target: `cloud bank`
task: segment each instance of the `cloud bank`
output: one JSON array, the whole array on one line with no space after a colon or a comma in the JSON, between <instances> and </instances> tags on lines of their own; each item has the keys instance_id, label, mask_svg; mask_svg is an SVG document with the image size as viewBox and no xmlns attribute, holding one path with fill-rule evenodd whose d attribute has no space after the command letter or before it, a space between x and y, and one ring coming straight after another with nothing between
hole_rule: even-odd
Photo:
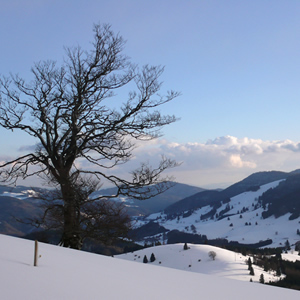
<instances>
[{"instance_id":1,"label":"cloud bank","mask_svg":"<svg viewBox=\"0 0 300 300\"><path fill-rule=\"evenodd\" d=\"M132 160L128 163L106 171L116 175L128 178L131 171L139 166L141 162L148 162L155 167L158 163L162 154L181 163L179 167L169 170L167 175L173 175L178 182L204 187L216 188L217 187L224 187L241 180L255 172L276 170L288 172L300 168L300 142L294 142L290 140L276 141L265 141L260 139L240 138L229 136L224 136L209 140L205 143L176 143L163 139L159 139L148 142L139 142L133 156ZM79 160L78 167L92 169L94 168ZM21 152L24 150L32 150L31 147L25 146L20 148ZM5 161L8 157L0 157L0 161Z\"/></svg>"},{"instance_id":2,"label":"cloud bank","mask_svg":"<svg viewBox=\"0 0 300 300\"><path fill-rule=\"evenodd\" d=\"M223 136L213 140L209 140L205 143L188 143L182 144L169 142L166 140L158 140L150 146L145 144L140 146L136 152L136 160L140 160L145 159L153 162L158 156L161 153L182 163L180 167L173 169L171 173L176 177L177 181L199 186L225 186L242 179L255 172L262 171L278 170L285 171L291 171L300 167L300 143L289 140L279 141L264 141L259 139L241 138L230 136Z\"/></svg>"}]
</instances>

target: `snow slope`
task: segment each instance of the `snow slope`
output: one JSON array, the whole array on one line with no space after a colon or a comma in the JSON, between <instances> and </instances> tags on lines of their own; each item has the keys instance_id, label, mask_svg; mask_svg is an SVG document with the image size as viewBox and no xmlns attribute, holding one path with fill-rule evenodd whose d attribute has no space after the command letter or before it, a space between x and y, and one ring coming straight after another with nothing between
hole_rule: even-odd
<instances>
[{"instance_id":1,"label":"snow slope","mask_svg":"<svg viewBox=\"0 0 300 300\"><path fill-rule=\"evenodd\" d=\"M188 233L196 233L206 235L208 239L226 238L230 241L237 241L244 244L258 243L261 240L272 239L273 243L267 247L278 247L284 245L288 238L291 245L300 240L300 236L295 232L299 226L299 218L294 220L288 220L291 214L289 213L276 219L274 216L264 219L261 216L264 209L258 202L258 197L268 190L277 186L281 180L279 180L261 186L257 191L251 191L243 193L231 198L229 204L225 203L216 211L217 215L229 205L231 209L225 213L231 217L226 217L220 220L216 217L213 219L210 218L201 220L201 215L204 215L213 208L208 205L194 211L190 216L185 218L181 216L172 220L168 219L164 212L153 214L136 222L136 228L147 223L151 220L156 222L167 229L172 230L176 229ZM193 224L195 231L190 230ZM240 213L243 209L248 211ZM158 239L163 242L162 237Z\"/></svg>"},{"instance_id":2,"label":"snow slope","mask_svg":"<svg viewBox=\"0 0 300 300\"><path fill-rule=\"evenodd\" d=\"M0 235L0 299L10 300L15 299L33 300L62 299L119 299L194 299L198 298L211 299L228 299L232 300L239 299L282 299L286 297L290 299L299 299L299 291L284 289L258 284L222 278L215 276L183 271L146 264L140 264L121 259L93 254L40 243L39 248L40 258L38 267L33 267L33 256L34 242L27 240Z\"/></svg>"},{"instance_id":3,"label":"snow slope","mask_svg":"<svg viewBox=\"0 0 300 300\"><path fill-rule=\"evenodd\" d=\"M156 260L151 264L156 265L205 274L211 274L219 277L223 277L245 281L250 281L250 277L255 282L259 282L259 278L262 273L266 282L279 280L275 273L264 272L263 269L257 266L253 265L255 275L253 276L249 275L248 266L245 261L248 260L249 256L242 256L244 255L220 248L207 245L202 245L188 244L189 250L184 250L183 248L184 244L171 244L173 245L155 246L157 247L146 248L132 253L128 253L116 256L116 257L132 261L143 262L144 255L146 255L149 261L152 253L155 255ZM215 260L210 259L208 253L213 250L216 254Z\"/></svg>"}]
</instances>

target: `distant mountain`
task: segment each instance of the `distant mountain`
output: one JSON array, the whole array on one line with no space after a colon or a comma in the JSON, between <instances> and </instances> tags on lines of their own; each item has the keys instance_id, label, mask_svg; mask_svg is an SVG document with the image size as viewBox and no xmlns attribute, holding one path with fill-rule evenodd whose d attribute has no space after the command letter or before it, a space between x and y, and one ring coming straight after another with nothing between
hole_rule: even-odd
<instances>
[{"instance_id":1,"label":"distant mountain","mask_svg":"<svg viewBox=\"0 0 300 300\"><path fill-rule=\"evenodd\" d=\"M139 239L141 243L158 240L163 241L169 237L179 242L182 237L182 233L190 234L189 238L202 241L209 240L215 244L219 242L235 242L256 245L277 245L284 244L285 240L291 238L293 242L300 240L300 235L296 234L300 231L300 171L296 170L289 173L273 171L255 173L223 190L207 190L179 183L164 193L148 200L140 201L124 197L115 198L114 201L121 201L128 207L128 212L133 218L136 227L132 235ZM34 228L16 221L16 219L31 218L40 213L36 205L35 191L27 187L19 186L14 188L0 185L0 233L21 236L29 234ZM116 191L112 189L105 189L97 192L102 195L112 195Z\"/></svg>"},{"instance_id":2,"label":"distant mountain","mask_svg":"<svg viewBox=\"0 0 300 300\"><path fill-rule=\"evenodd\" d=\"M263 218L267 218L271 216L275 216L277 218L286 214L290 212L290 220L296 219L300 217L300 174L296 173L292 173L286 180L280 182L278 186L263 193L259 198L259 200L266 209L262 215Z\"/></svg>"},{"instance_id":3,"label":"distant mountain","mask_svg":"<svg viewBox=\"0 0 300 300\"><path fill-rule=\"evenodd\" d=\"M202 191L195 194L189 197L183 199L165 208L164 210L166 214L175 214L183 212L189 210L200 208L207 205L213 205L217 203L218 203L224 199L222 192L217 191L213 190L209 190L205 191Z\"/></svg>"},{"instance_id":4,"label":"distant mountain","mask_svg":"<svg viewBox=\"0 0 300 300\"><path fill-rule=\"evenodd\" d=\"M41 209L36 205L38 200L35 197L37 192L44 189L38 188L31 188L23 186L15 186L17 187L10 186L0 185L0 233L5 234L16 236L23 236L31 232L37 228L19 221L20 220L24 221L27 219L33 218L41 213Z\"/></svg>"},{"instance_id":5,"label":"distant mountain","mask_svg":"<svg viewBox=\"0 0 300 300\"><path fill-rule=\"evenodd\" d=\"M25 199L21 200L17 198L8 196L0 196L0 233L5 234L16 236L22 236L27 233L33 230L32 226L17 221L17 219L24 219L31 218L40 213L40 209Z\"/></svg>"},{"instance_id":6,"label":"distant mountain","mask_svg":"<svg viewBox=\"0 0 300 300\"><path fill-rule=\"evenodd\" d=\"M179 183L174 183L174 186L165 192L161 194L147 200L142 200L144 201L132 199L125 197L119 197L119 200L125 203L127 207L128 214L132 216L143 215L147 215L153 213L158 212L175 203L182 199L200 192L205 191L205 189L197 187ZM116 194L116 188L111 188L109 189L103 189L96 193L103 195L111 195Z\"/></svg>"},{"instance_id":7,"label":"distant mountain","mask_svg":"<svg viewBox=\"0 0 300 300\"><path fill-rule=\"evenodd\" d=\"M232 197L247 191L252 190L256 188L267 183L282 179L285 179L290 176L297 174L298 171L294 171L290 173L281 172L277 171L272 171L268 172L259 172L253 174L241 181L232 185L225 189L220 191L202 191L196 194L189 197L183 199L178 202L171 205L165 208L165 213L170 214L179 213L184 211L204 207L202 206L210 205L213 207L217 208L223 203L228 203L229 199Z\"/></svg>"},{"instance_id":8,"label":"distant mountain","mask_svg":"<svg viewBox=\"0 0 300 300\"><path fill-rule=\"evenodd\" d=\"M37 191L41 191L44 189L38 188L32 188L21 186L12 187L10 186L0 185L0 233L18 236L27 235L36 228L17 221L17 219L22 220L36 216L42 212L36 205L38 200L35 197ZM169 205L185 197L204 190L200 188L179 183L173 184L175 185L164 193L150 199L144 201L140 201L122 197L115 199L115 201L123 201L127 207L128 213L132 216L145 215L160 211ZM104 195L111 195L115 193L116 189L105 189L100 191L97 193Z\"/></svg>"},{"instance_id":9,"label":"distant mountain","mask_svg":"<svg viewBox=\"0 0 300 300\"><path fill-rule=\"evenodd\" d=\"M224 245L228 244L238 246L257 247L268 246L273 247L284 246L287 240L293 245L300 240L300 175L298 170L288 173L272 171L256 173L222 191L204 191L183 199L171 205L160 212L144 218L139 218L134 232L137 237L142 235L141 244L158 241L162 243L177 242L187 242L208 243L214 245ZM147 225L149 229L149 233L153 230L155 234L146 234Z\"/></svg>"},{"instance_id":10,"label":"distant mountain","mask_svg":"<svg viewBox=\"0 0 300 300\"><path fill-rule=\"evenodd\" d=\"M244 192L268 183L287 178L288 176L293 175L296 171L289 173L277 171L268 171L266 172L258 172L253 174L249 176L243 180L230 186L222 191L223 196L226 197L231 197L235 196Z\"/></svg>"}]
</instances>

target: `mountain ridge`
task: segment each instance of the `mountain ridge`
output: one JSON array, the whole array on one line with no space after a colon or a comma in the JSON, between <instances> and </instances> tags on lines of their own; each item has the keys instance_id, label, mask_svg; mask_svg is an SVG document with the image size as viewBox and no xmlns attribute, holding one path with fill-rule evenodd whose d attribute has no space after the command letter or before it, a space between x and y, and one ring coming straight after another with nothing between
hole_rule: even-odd
<instances>
[{"instance_id":1,"label":"mountain ridge","mask_svg":"<svg viewBox=\"0 0 300 300\"><path fill-rule=\"evenodd\" d=\"M230 198L237 195L265 184L271 182L282 179L285 179L291 176L298 175L300 170L296 170L291 172L271 171L258 172L254 173L242 180L220 191L213 191L205 192L201 191L198 193L189 197L183 199L165 208L165 213L171 213L180 212L191 209L200 208L208 204L219 206L221 201L227 203Z\"/></svg>"},{"instance_id":2,"label":"mountain ridge","mask_svg":"<svg viewBox=\"0 0 300 300\"><path fill-rule=\"evenodd\" d=\"M279 246L285 242L286 238L292 238L295 243L300 236L296 235L296 230L300 228L299 221L300 217L300 170L290 172L284 172L274 171L254 173L224 190L206 190L178 183L173 189L168 190L162 198L158 198L152 207L139 208L131 199L115 199L115 201L123 201L128 208L132 210L132 215L136 229L148 223L153 222L160 226L152 225L145 229L142 234L135 230L134 235L145 238L149 229L148 240L157 240L157 236L160 235L160 241L168 235L173 229L186 234L190 233L200 235L200 240L204 240L205 235L210 240L222 239L232 242L261 245L260 241ZM31 214L39 212L33 202L34 190L18 186L15 190L0 186L0 226L1 233L19 236L25 235L31 232L33 228L26 228L16 222L15 218L27 217ZM292 229L281 232L281 222L289 222ZM255 238L249 238L251 231L257 231L258 229L264 233L258 232ZM187 192L187 188L191 196L175 201ZM163 203L159 212L157 204L161 200ZM264 226L253 227L256 223ZM14 219L9 215L14 212ZM270 232L271 227L269 223L275 228ZM209 228L214 228L213 235ZM193 194L194 190L201 191ZM274 232L279 232L277 237ZM147 240L142 239L142 244ZM147 201L141 201L142 205ZM280 205L284 200L284 206ZM168 202L174 202L168 206ZM151 204L152 199L147 202Z\"/></svg>"},{"instance_id":3,"label":"mountain ridge","mask_svg":"<svg viewBox=\"0 0 300 300\"><path fill-rule=\"evenodd\" d=\"M145 235L139 243L168 242L172 237L172 242L191 242L216 244L220 245L229 243L249 247L283 247L289 239L292 245L300 241L300 174L296 172L282 174L274 173L265 180L261 181L262 172L237 184L242 193L228 198L219 197L220 195L227 196L226 192L212 193L209 199L201 199L201 194L207 195L207 192L201 192L193 196L179 201L180 209L172 211L168 208L158 214L153 214L144 218L138 218L135 230L136 237L140 235L139 228L143 229L144 225L152 222L159 225L158 230L155 235ZM274 179L278 180L258 186L256 184L265 182ZM190 203L196 198L200 202L194 201L191 209ZM178 203L171 206L175 208ZM258 177L258 181L252 180Z\"/></svg>"}]
</instances>

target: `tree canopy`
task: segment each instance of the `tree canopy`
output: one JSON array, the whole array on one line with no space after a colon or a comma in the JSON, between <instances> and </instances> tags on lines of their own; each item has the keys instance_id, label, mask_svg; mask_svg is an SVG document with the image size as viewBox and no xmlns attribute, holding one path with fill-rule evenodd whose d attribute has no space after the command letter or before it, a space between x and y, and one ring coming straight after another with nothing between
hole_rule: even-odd
<instances>
[{"instance_id":1,"label":"tree canopy","mask_svg":"<svg viewBox=\"0 0 300 300\"><path fill-rule=\"evenodd\" d=\"M94 190L96 186L105 181L118 188L117 193L111 197L123 195L138 199L147 199L170 188L169 182L170 178L161 176L162 172L177 165L175 161L162 156L160 163L155 168L143 162L138 169L131 171L131 178L122 178L112 172L115 168L129 161L132 157L137 141L148 141L161 136L161 128L176 121L176 117L172 115L162 115L157 108L179 96L178 92L170 91L163 95L158 94L162 84L159 80L165 67L146 65L140 68L132 63L128 57L123 54L125 43L122 37L112 31L110 25L94 25L94 38L91 50L86 51L79 46L65 49L66 56L61 67L52 61L37 62L32 68L33 81L28 82L19 76L0 77L0 126L11 131L18 129L36 138L37 142L35 150L24 155L3 163L0 167L2 181L15 182L19 178L25 179L36 174L59 189L62 202L63 228L62 244L68 247L78 248L81 232L79 228L79 220L82 215L82 203L89 201L87 190ZM122 102L119 109L115 108L115 91L129 85L135 87ZM78 191L79 186L86 192ZM52 202L52 209L57 207Z\"/></svg>"}]
</instances>

